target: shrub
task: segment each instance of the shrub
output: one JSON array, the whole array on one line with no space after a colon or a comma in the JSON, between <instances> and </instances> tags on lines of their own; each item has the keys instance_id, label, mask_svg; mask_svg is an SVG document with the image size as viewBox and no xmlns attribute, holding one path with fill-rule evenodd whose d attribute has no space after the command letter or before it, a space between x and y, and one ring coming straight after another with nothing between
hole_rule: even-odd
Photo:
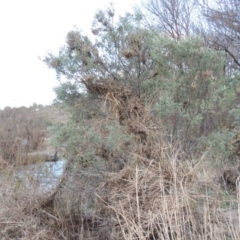
<instances>
[{"instance_id":1,"label":"shrub","mask_svg":"<svg viewBox=\"0 0 240 240\"><path fill-rule=\"evenodd\" d=\"M152 111L156 118L160 118L168 133L166 141L172 141L172 144L180 144L187 156L189 152L196 153L205 146L211 147L212 154L216 156L228 157L232 154L228 144L238 125L236 119L238 115L236 97L236 88L238 84L237 76L229 79L224 76L224 56L222 52L213 50L206 46L200 38L187 38L179 41L175 41L166 37L155 37L152 50L152 54L155 64L155 72L158 73L153 79L143 82L142 87L147 94L148 98L153 104ZM221 146L221 150L216 146Z\"/></svg>"},{"instance_id":2,"label":"shrub","mask_svg":"<svg viewBox=\"0 0 240 240\"><path fill-rule=\"evenodd\" d=\"M24 107L16 108L10 108L8 107L0 111L0 153L2 158L9 161L13 163L20 162L24 161L24 153L28 152L33 151L39 148L44 138L44 134L46 130L47 124L47 119L39 115L39 116L29 108Z\"/></svg>"}]
</instances>

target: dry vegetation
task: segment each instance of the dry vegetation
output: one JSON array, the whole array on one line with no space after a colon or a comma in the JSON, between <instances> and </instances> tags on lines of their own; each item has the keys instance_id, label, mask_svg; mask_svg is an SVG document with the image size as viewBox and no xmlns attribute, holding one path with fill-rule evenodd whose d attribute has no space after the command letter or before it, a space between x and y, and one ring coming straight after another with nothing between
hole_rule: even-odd
<instances>
[{"instance_id":1,"label":"dry vegetation","mask_svg":"<svg viewBox=\"0 0 240 240\"><path fill-rule=\"evenodd\" d=\"M85 168L80 162L68 161L64 174L55 190L47 193L37 187L37 183L31 178L32 187L26 187L11 176L15 168L8 166L2 166L0 192L0 233L1 239L121 239L139 239L143 240L166 239L239 239L239 182L236 176L229 184L227 173L223 174L216 170L204 154L196 159L193 167L185 161L178 161L179 150L163 141L160 135L165 134L160 122L153 123L148 108L127 88L123 88L111 82L105 85L91 85L93 90L95 86L104 99L105 109L110 117L103 121L97 118L86 121L95 129L95 134L101 135L101 139L106 141L109 134L106 127L112 124L119 125L122 135L131 136L131 141L119 137L118 145L112 149L102 144L95 145L96 160L95 165ZM84 155L84 144L78 148L78 156ZM103 159L107 160L104 167Z\"/></svg>"},{"instance_id":2,"label":"dry vegetation","mask_svg":"<svg viewBox=\"0 0 240 240\"><path fill-rule=\"evenodd\" d=\"M3 110L0 110L0 155L1 161L8 163L6 164L18 165L29 164L37 159L32 158L27 154L41 150L46 149L48 146L49 136L50 138L49 132L47 128L54 123L61 123L66 122L67 117L65 113L61 110L56 107L52 106L48 106L43 108L25 108L27 107L13 108L7 107Z\"/></svg>"},{"instance_id":3,"label":"dry vegetation","mask_svg":"<svg viewBox=\"0 0 240 240\"><path fill-rule=\"evenodd\" d=\"M193 239L216 240L223 239L240 240L240 211L239 122L240 118L239 103L239 76L225 76L225 53L212 49L201 39L192 37L180 40L181 34L174 40L175 32L171 38L141 27L141 15L127 15L115 25L114 12L109 8L105 13L101 11L95 16L94 31L97 39L95 44L76 30L68 33L66 45L59 53L59 57L49 53L43 61L51 68L55 69L58 77L68 77L55 90L58 100L66 106L70 116L64 111L50 106L37 111L25 108L15 109L7 108L0 112L0 239L61 239L75 240L79 239L100 240L186 240ZM14 176L15 167L31 162L27 155L46 148L50 135L47 126L50 126L53 134L51 140L59 149L64 150L67 161L64 172L55 188L50 191L40 188L34 176L25 176L30 184L25 184Z\"/></svg>"}]
</instances>

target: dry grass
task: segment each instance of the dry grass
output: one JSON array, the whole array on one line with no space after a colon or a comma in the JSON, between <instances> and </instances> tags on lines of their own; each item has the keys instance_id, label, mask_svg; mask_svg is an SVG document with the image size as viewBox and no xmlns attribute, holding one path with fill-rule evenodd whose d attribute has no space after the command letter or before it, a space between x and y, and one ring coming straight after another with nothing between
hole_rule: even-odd
<instances>
[{"instance_id":1,"label":"dry grass","mask_svg":"<svg viewBox=\"0 0 240 240\"><path fill-rule=\"evenodd\" d=\"M204 169L204 156L194 168L189 168L178 162L177 158L161 159L165 155L161 155L158 161L146 159L139 160L141 156L135 156L138 160L138 164L127 164L121 171L114 173L107 173L102 181L100 175L92 174L78 170L76 175L70 175L79 182L71 180L60 184L56 192L56 197L50 199L50 194L39 189L37 183L31 178L32 188L26 187L17 179L13 177L14 167L8 166L1 170L0 201L0 233L1 239L103 239L145 239L177 239L239 239L239 186L237 182L237 190L232 192L232 196L226 195L219 185L214 182L208 169ZM210 178L199 178L198 176L205 173Z\"/></svg>"},{"instance_id":2,"label":"dry grass","mask_svg":"<svg viewBox=\"0 0 240 240\"><path fill-rule=\"evenodd\" d=\"M86 124L92 133L84 132L84 139L79 145L78 157L83 156L90 149L95 155L91 156L102 160L106 166L105 171L98 169L97 164L87 168L79 161L69 161L63 175L55 189L51 192L45 192L38 187L38 183L31 176L32 187L26 186L12 175L15 169L5 158L0 160L1 165L0 204L0 233L1 239L70 239L113 240L117 239L134 240L186 240L204 239L208 240L229 239L235 240L239 239L239 215L240 211L239 188L239 179L236 175L231 183L231 189L228 189L227 182L228 178L223 179L225 186L215 179L214 166L208 158L207 153L194 160L195 166L188 165L186 161L180 159L178 155L181 149L176 149L162 140L163 131L161 124L153 121L149 109L144 102L128 89L110 82L105 85L92 83L88 85L90 90L104 97L103 109L111 119L90 119ZM105 127L109 124L116 127L117 131L116 146L112 148L104 144L108 135L113 134ZM100 136L101 142L91 142L92 134ZM131 142L126 143L122 136L130 135ZM117 124L122 125L117 129Z\"/></svg>"},{"instance_id":3,"label":"dry grass","mask_svg":"<svg viewBox=\"0 0 240 240\"><path fill-rule=\"evenodd\" d=\"M0 199L0 233L1 239L57 239L55 238L51 238L52 234L49 227L46 222L41 222L41 219L37 213L31 212L31 207L39 201L42 197L42 192L39 191L37 187L37 183L31 179L32 187L28 188L21 183L21 180L13 177L14 168L9 166L1 171Z\"/></svg>"},{"instance_id":4,"label":"dry grass","mask_svg":"<svg viewBox=\"0 0 240 240\"><path fill-rule=\"evenodd\" d=\"M8 162L1 159L0 164L0 239L27 239L33 239L40 240L47 239L51 240L58 239L93 239L92 224L84 217L80 214L76 216L76 203L79 204L81 200L86 202L88 206L89 196L84 196L86 199L80 199L78 193L76 196L76 190L71 187L68 189L66 182L70 180L67 184L72 184L70 178L69 180L68 176L71 165L69 161L65 166L64 172L61 178L55 188L49 192L41 188L37 179L31 175L25 175L23 179L16 174L18 167L14 164L10 165ZM84 184L85 189L89 189L86 178L83 178L82 184ZM87 190L91 194L93 193L92 188L91 191ZM75 212L71 212L73 208L75 208ZM61 188L64 188L63 195ZM82 196L87 194L85 192Z\"/></svg>"},{"instance_id":5,"label":"dry grass","mask_svg":"<svg viewBox=\"0 0 240 240\"><path fill-rule=\"evenodd\" d=\"M66 122L67 116L64 111L53 106L49 106L36 110L29 108L24 107L18 108L11 108L7 107L3 110L0 110L0 157L9 163L17 165L29 164L35 161L41 161L41 159L34 159L27 155L28 153L44 149L48 146L47 142L50 136L47 128L50 124L60 122Z\"/></svg>"},{"instance_id":6,"label":"dry grass","mask_svg":"<svg viewBox=\"0 0 240 240\"><path fill-rule=\"evenodd\" d=\"M137 160L137 164L127 165L120 172L116 173L106 174L106 177L100 189L105 191L104 195L98 194L98 210L99 214L107 219L111 219L111 225L114 230L114 234L118 233L118 237L109 239L170 239L239 239L239 219L236 192L226 201L226 197L219 184L215 183L213 177L212 172L205 168L203 163L208 160L203 156L194 168L190 168L184 163L178 161L176 156L168 157L160 153L160 148L156 153L157 145L152 150L158 158L147 159L144 155L136 156ZM209 177L201 178L204 174Z\"/></svg>"}]
</instances>

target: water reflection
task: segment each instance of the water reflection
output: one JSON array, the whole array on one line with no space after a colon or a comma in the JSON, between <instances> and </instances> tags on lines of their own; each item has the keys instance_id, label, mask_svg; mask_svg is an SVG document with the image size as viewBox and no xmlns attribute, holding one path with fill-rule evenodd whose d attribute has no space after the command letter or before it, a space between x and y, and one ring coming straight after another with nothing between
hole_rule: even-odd
<instances>
[{"instance_id":1,"label":"water reflection","mask_svg":"<svg viewBox=\"0 0 240 240\"><path fill-rule=\"evenodd\" d=\"M57 183L63 172L66 161L65 159L60 159L60 160L53 162L47 162L28 165L19 167L16 171L14 175L15 178L20 181L28 187L37 187L41 189L48 190L50 190L55 187Z\"/></svg>"}]
</instances>

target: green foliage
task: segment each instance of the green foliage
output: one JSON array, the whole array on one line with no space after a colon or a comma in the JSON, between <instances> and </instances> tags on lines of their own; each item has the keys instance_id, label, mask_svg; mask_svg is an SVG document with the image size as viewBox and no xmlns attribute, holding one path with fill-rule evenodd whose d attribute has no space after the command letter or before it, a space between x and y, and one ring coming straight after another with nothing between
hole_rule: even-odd
<instances>
[{"instance_id":1,"label":"green foliage","mask_svg":"<svg viewBox=\"0 0 240 240\"><path fill-rule=\"evenodd\" d=\"M88 37L82 35L78 29L72 30L67 34L66 45L60 49L59 54L56 56L50 53L44 58L44 62L51 68L55 69L57 75L59 79L64 76L67 80L60 82L60 86L55 89L58 101L63 101L71 105L73 100L78 98L87 86L89 81L95 81L102 80L106 81L113 80L123 85L129 84L137 94L140 94L140 84L150 76L153 63L149 54L153 33L141 26L142 19L140 14L128 14L124 17L120 17L119 21L115 22L113 8L106 11L99 11L94 18L92 30L94 37L94 41L90 41Z\"/></svg>"},{"instance_id":2,"label":"green foliage","mask_svg":"<svg viewBox=\"0 0 240 240\"><path fill-rule=\"evenodd\" d=\"M69 105L73 104L80 95L78 88L76 84L73 84L69 81L62 83L61 86L55 87L54 90L57 96L57 100L56 102L64 103L68 105Z\"/></svg>"},{"instance_id":3,"label":"green foliage","mask_svg":"<svg viewBox=\"0 0 240 240\"><path fill-rule=\"evenodd\" d=\"M78 145L82 138L82 129L77 127L77 126L70 123L66 123L68 124L59 124L49 127L49 130L54 133L52 138L51 139L51 143L57 146L64 147L65 147L67 151L74 153L72 154L77 154L78 150Z\"/></svg>"},{"instance_id":4,"label":"green foliage","mask_svg":"<svg viewBox=\"0 0 240 240\"><path fill-rule=\"evenodd\" d=\"M52 141L52 144L65 148L70 157L74 158L79 165L86 167L99 166L103 170L111 169L113 163L115 158L119 161L119 159L125 159L124 152L130 144L132 140L132 136L126 133L126 129L118 124L112 122L106 123L93 123L90 127L86 122L82 121L81 125L77 125L76 123L70 122L64 125L56 125L48 129L53 133ZM106 163L111 158L111 163Z\"/></svg>"},{"instance_id":5,"label":"green foliage","mask_svg":"<svg viewBox=\"0 0 240 240\"><path fill-rule=\"evenodd\" d=\"M78 30L70 31L67 36L65 47L61 48L58 57L50 54L44 60L51 68L55 69L61 85L56 88L57 100L66 106L71 115L68 123L50 127L53 134L52 143L66 150L67 158L71 160L69 183L74 185L74 196L78 191L74 208L87 203L86 213L92 210L109 221L113 214L108 212L111 206L116 206L120 203L120 211L130 212L129 200L137 197L135 206L146 214L148 220L150 206L147 202L148 197L152 197L153 203L158 198L161 207L166 194L175 199L174 190L179 197L179 189L183 189L194 201L194 205L187 203L191 211L202 207L203 199L195 201L199 194L212 194L214 190L207 191L208 186L198 185L197 171L201 172L201 164L213 167L222 165L225 160L233 159L233 153L239 153L239 148L232 145L232 138L238 144L239 140L234 137L239 128L240 111L238 105L239 89L238 76L225 77L224 72L225 56L223 52L207 47L202 38L190 37L180 40L176 40L143 27L141 14L127 15L114 22L114 11L109 8L106 12L100 10L95 17L92 31L95 36L94 41L84 36ZM190 160L193 164L203 156L208 156L202 161L189 171L187 162L174 160ZM94 205L95 193L100 197L100 206ZM80 213L77 209L74 216L92 216L84 213ZM169 234L169 219L166 220L166 228ZM84 201L89 193L92 197ZM167 204L161 208L169 210ZM108 209L104 213L105 203ZM135 219L134 212L130 218ZM66 192L71 188L65 188Z\"/></svg>"},{"instance_id":6,"label":"green foliage","mask_svg":"<svg viewBox=\"0 0 240 240\"><path fill-rule=\"evenodd\" d=\"M118 131L115 122L112 129L108 129L108 133L105 137L106 142L100 146L102 138L98 136L100 130L89 127L86 121L101 119L107 116L108 110L104 113L101 111L102 105L100 104L102 100L94 90L90 89L89 84L102 81L108 82L112 80L123 86L129 86L136 94L141 95L141 89L140 84L150 77L152 73L153 62L150 56L150 51L153 33L147 29L142 27L142 17L139 13L133 14L127 14L115 22L114 15L114 10L109 8L105 11L100 11L96 14L93 22L92 31L95 40L91 41L88 37L82 35L78 29L73 30L68 33L66 39L66 46L62 47L57 56L50 53L43 59L45 63L56 71L60 84L55 90L57 97L57 101L64 103L67 107L71 114L71 121L70 125L58 127L52 131L56 133L54 140L58 144L66 144L68 150L74 156L85 157L94 159L98 158L96 150L100 148L113 153L125 140L121 138L122 134ZM87 149L81 150L81 146L85 146L88 142ZM89 156L95 154L94 158ZM61 80L63 76L66 80ZM57 139L61 139L60 143Z\"/></svg>"},{"instance_id":7,"label":"green foliage","mask_svg":"<svg viewBox=\"0 0 240 240\"><path fill-rule=\"evenodd\" d=\"M123 134L125 130L124 127L121 126L117 124L113 124L115 125L107 125L106 128L107 134L106 139L103 144L105 149L106 148L109 151L114 152L123 150L126 145L130 144L133 139L131 135L127 134Z\"/></svg>"},{"instance_id":8,"label":"green foliage","mask_svg":"<svg viewBox=\"0 0 240 240\"><path fill-rule=\"evenodd\" d=\"M224 55L221 51L217 51L206 47L202 39L198 38L189 38L178 41L175 41L165 36L155 36L151 55L155 63L154 67L157 74L155 78L144 82L141 86L148 97L153 103L153 114L161 119L171 137L171 141L175 141L180 142L184 151L199 152L199 149L204 150L206 146L211 147L213 154L229 156L230 152L228 148L229 142L233 136L232 130L238 126L238 107L236 103L236 87L238 83L237 76L230 79L225 78L223 69L224 67Z\"/></svg>"},{"instance_id":9,"label":"green foliage","mask_svg":"<svg viewBox=\"0 0 240 240\"><path fill-rule=\"evenodd\" d=\"M197 153L211 147L211 154L227 157L231 154L228 148L228 143L238 127L239 117L239 110L236 99L236 89L238 85L238 77L225 78L224 71L225 56L224 52L209 48L200 37L187 37L180 40L175 40L166 35L158 33L143 26L142 15L138 13L128 14L116 21L114 19L114 10L110 8L105 11L99 11L95 16L91 32L95 35L93 41L82 35L80 31L76 29L69 32L66 39L66 46L62 47L58 55L49 54L44 60L50 68L55 69L60 81L62 76L68 79L60 82L60 86L55 89L57 100L66 104L71 112L71 120L73 125L66 127L65 131L67 135L66 140L70 150L75 156L80 153L79 146L86 144L86 140L76 135L83 135L81 130L84 125L84 134L89 138L88 149L84 149L84 155L88 155L88 159L94 159L93 154L97 155L96 148L102 140L97 130L88 126L87 121L99 120L108 116L108 111L106 106L104 114L101 110L101 104L102 98L97 89L92 87L97 83L99 88L105 82L115 81L120 85L127 86L138 96L144 97L145 103L151 105L152 118L156 121L160 119L167 131L167 142L170 138L173 143L179 143L185 152ZM115 131L109 130L104 139L104 143L101 147L106 151L114 152L114 148L124 139L118 138L121 134L111 135ZM111 125L115 129L117 133L116 125Z\"/></svg>"}]
</instances>

